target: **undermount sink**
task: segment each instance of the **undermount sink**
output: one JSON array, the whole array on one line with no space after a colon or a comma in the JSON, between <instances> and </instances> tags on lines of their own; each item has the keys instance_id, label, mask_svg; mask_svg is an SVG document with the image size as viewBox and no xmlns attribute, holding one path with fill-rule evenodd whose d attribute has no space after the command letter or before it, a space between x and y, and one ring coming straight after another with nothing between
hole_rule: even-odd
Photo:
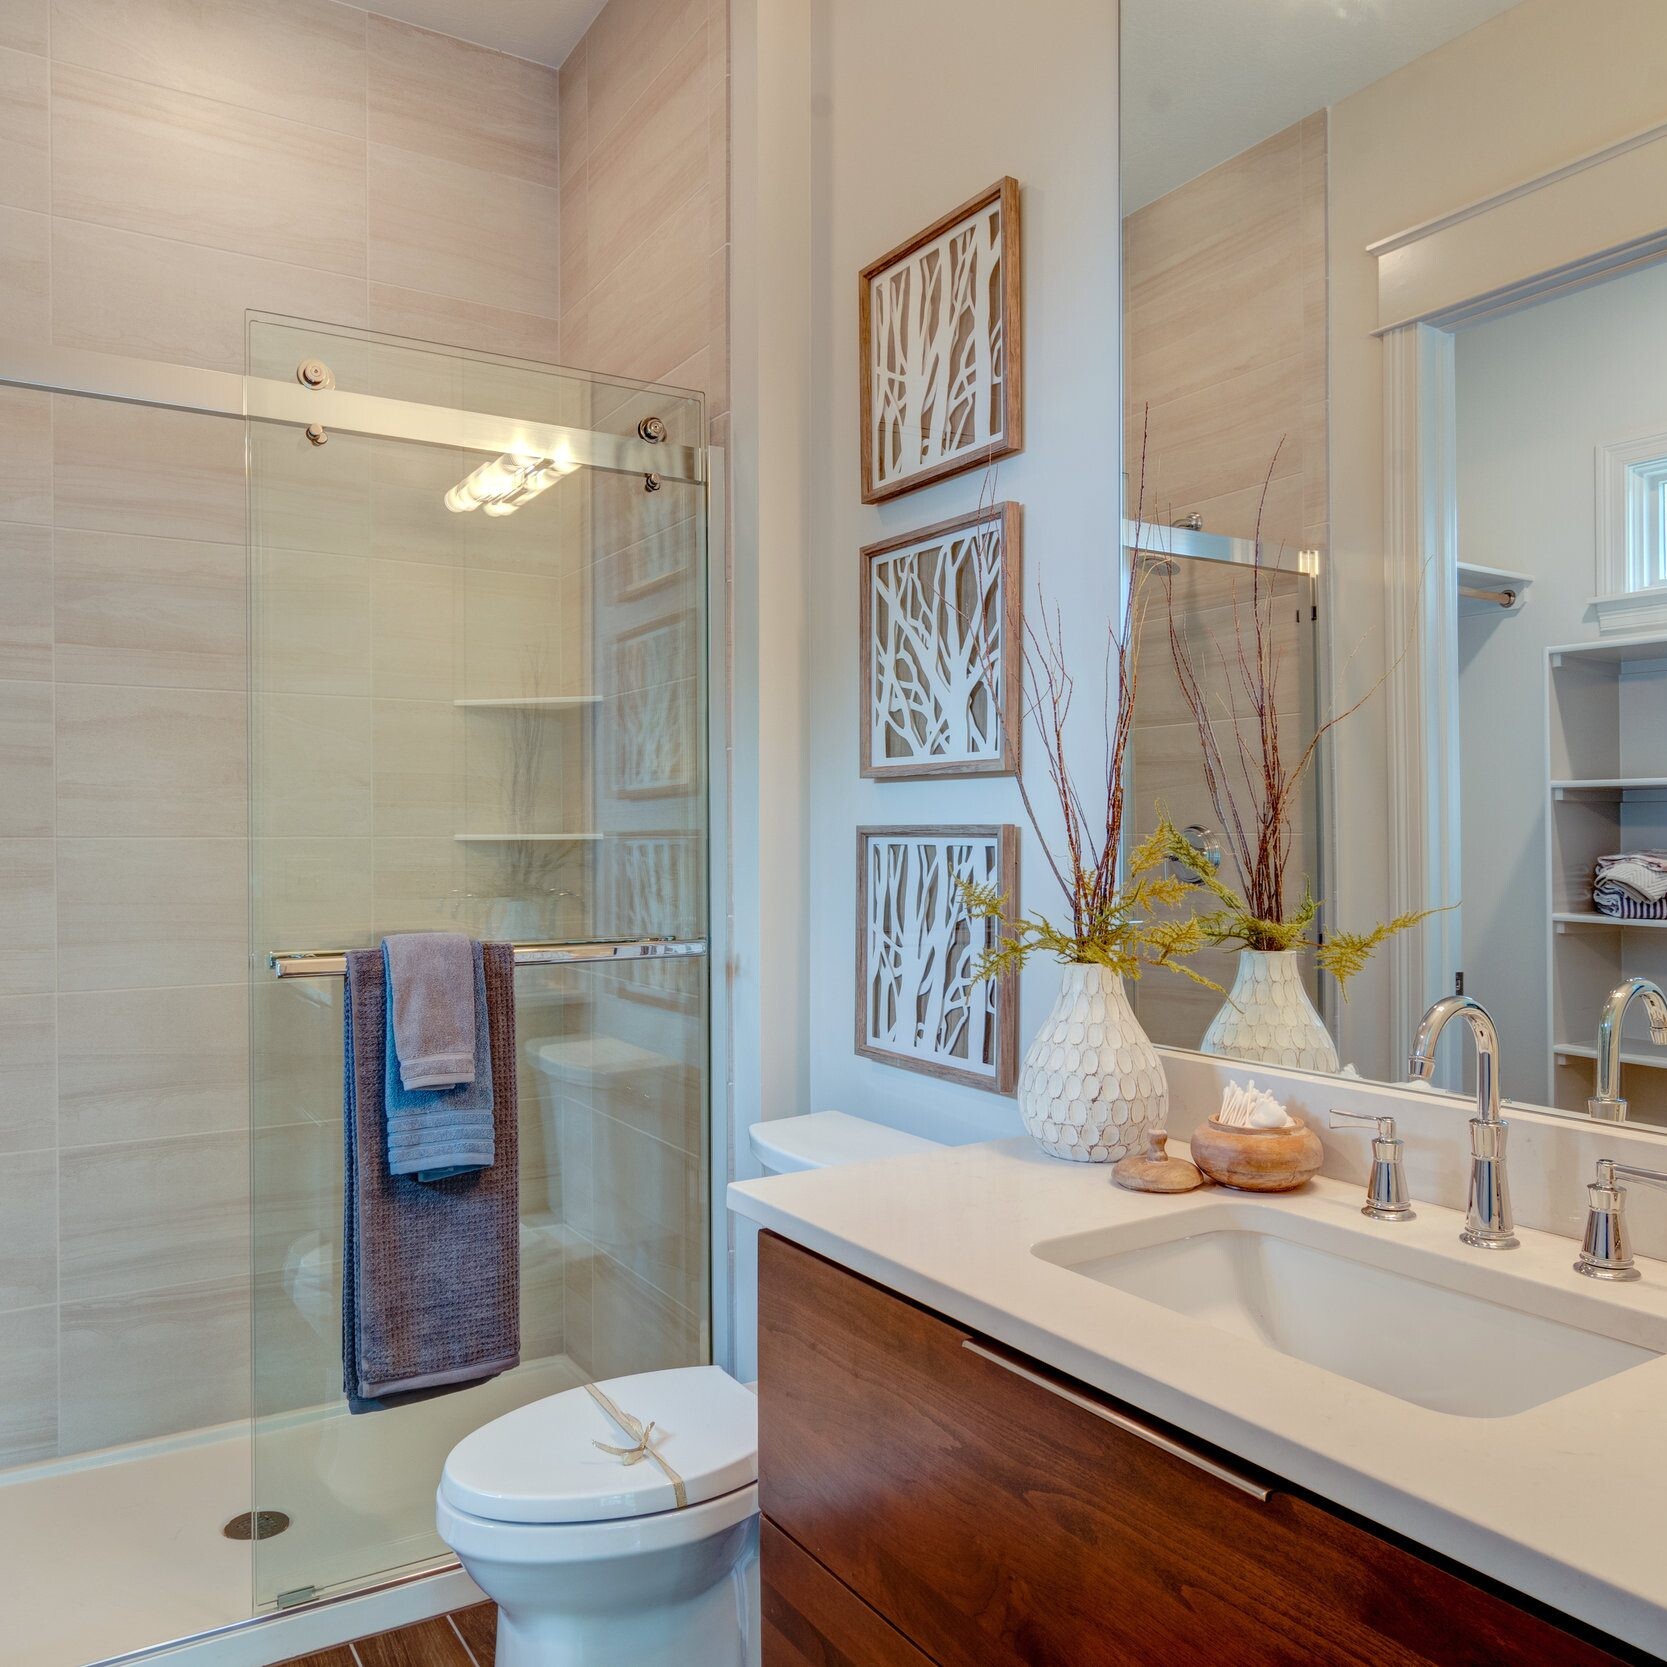
<instances>
[{"instance_id":1,"label":"undermount sink","mask_svg":"<svg viewBox=\"0 0 1667 1667\"><path fill-rule=\"evenodd\" d=\"M1582 1292L1548 1292L1540 1303L1532 1282L1505 1277L1489 1260L1454 1269L1443 1255L1370 1241L1371 1262L1349 1251L1368 1248L1363 1235L1299 1218L1282 1218L1268 1206L1227 1207L1108 1234L1083 1234L1036 1244L1032 1254L1106 1286L1424 1408L1468 1418L1510 1417L1667 1354L1667 1337L1651 1335L1655 1348L1605 1333L1638 1328L1599 1299ZM1127 1249L1109 1249L1110 1237L1144 1239ZM1490 1282L1488 1295L1455 1287ZM1532 1310L1557 1307L1562 1318Z\"/></svg>"}]
</instances>

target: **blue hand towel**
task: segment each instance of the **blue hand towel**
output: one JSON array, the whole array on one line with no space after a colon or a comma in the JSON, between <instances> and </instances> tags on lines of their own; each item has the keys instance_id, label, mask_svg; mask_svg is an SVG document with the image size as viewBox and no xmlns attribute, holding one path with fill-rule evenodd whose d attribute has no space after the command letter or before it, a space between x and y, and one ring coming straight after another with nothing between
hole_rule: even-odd
<instances>
[{"instance_id":1,"label":"blue hand towel","mask_svg":"<svg viewBox=\"0 0 1667 1667\"><path fill-rule=\"evenodd\" d=\"M383 1088L390 1173L433 1181L491 1166L495 1160L493 1076L482 945L472 945L474 980L474 1080L452 1088L406 1089L397 1056L393 1000L385 1001ZM384 940L383 969L385 988L393 988L393 971Z\"/></svg>"}]
</instances>

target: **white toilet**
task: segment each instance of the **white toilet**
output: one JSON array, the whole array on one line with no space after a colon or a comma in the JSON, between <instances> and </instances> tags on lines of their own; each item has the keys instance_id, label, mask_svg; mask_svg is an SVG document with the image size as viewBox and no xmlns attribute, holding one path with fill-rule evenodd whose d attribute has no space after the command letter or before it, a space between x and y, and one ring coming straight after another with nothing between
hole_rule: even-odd
<instances>
[{"instance_id":1,"label":"white toilet","mask_svg":"<svg viewBox=\"0 0 1667 1667\"><path fill-rule=\"evenodd\" d=\"M619 1409L654 1429L652 1444L684 1483L687 1505L678 1509L672 1482L652 1461L627 1465L592 1444L631 1445L582 1386L524 1406L473 1431L449 1454L437 1494L437 1530L482 1590L499 1605L497 1667L749 1667L758 1660L756 1404L751 1391L714 1365L657 1371L608 1380L598 1386ZM832 1110L754 1126L753 1149L768 1172L805 1169L931 1150L935 1143Z\"/></svg>"}]
</instances>

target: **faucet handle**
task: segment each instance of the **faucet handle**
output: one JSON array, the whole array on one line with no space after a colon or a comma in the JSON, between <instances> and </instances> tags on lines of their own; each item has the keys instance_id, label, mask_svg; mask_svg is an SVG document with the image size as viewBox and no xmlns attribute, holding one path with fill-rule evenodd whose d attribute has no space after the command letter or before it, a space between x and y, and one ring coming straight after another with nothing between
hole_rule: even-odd
<instances>
[{"instance_id":1,"label":"faucet handle","mask_svg":"<svg viewBox=\"0 0 1667 1667\"><path fill-rule=\"evenodd\" d=\"M1589 1204L1581 1251L1574 1267L1579 1274L1596 1279L1616 1282L1637 1280L1641 1275L1634 1262L1624 1214L1627 1189L1618 1184L1618 1176L1667 1188L1667 1173L1601 1158L1597 1161L1594 1181L1588 1186Z\"/></svg>"},{"instance_id":2,"label":"faucet handle","mask_svg":"<svg viewBox=\"0 0 1667 1667\"><path fill-rule=\"evenodd\" d=\"M1394 1118L1332 1109L1329 1114L1329 1127L1336 1128L1348 1126L1373 1127L1377 1130L1372 1142L1373 1162L1367 1186L1367 1201L1360 1213L1374 1220L1397 1222L1413 1219L1415 1213L1410 1206L1402 1157L1404 1142L1397 1136Z\"/></svg>"}]
</instances>

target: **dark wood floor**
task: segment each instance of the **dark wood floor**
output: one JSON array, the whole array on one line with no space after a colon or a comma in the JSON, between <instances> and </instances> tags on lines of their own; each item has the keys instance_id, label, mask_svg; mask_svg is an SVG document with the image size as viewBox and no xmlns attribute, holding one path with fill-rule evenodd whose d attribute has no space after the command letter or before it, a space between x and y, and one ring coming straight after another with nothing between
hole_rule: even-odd
<instances>
[{"instance_id":1,"label":"dark wood floor","mask_svg":"<svg viewBox=\"0 0 1667 1667\"><path fill-rule=\"evenodd\" d=\"M279 1667L495 1667L496 1608L492 1603L483 1603L450 1614L358 1640L332 1649L292 1659Z\"/></svg>"}]
</instances>

